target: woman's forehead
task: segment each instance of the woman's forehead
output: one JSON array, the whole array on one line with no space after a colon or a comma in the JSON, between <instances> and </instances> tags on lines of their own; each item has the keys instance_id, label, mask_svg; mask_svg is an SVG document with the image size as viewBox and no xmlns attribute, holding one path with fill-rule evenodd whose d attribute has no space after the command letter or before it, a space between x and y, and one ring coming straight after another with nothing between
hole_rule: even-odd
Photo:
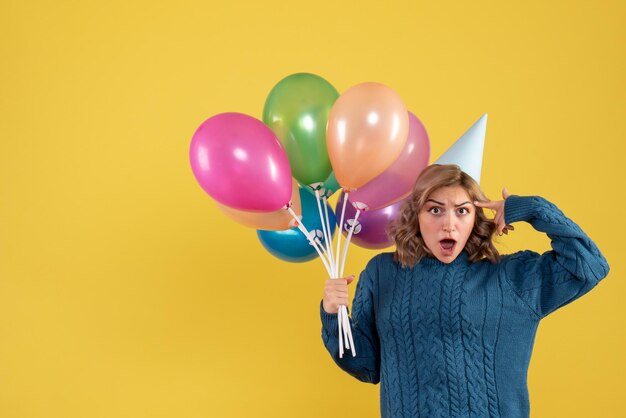
<instances>
[{"instance_id":1,"label":"woman's forehead","mask_svg":"<svg viewBox=\"0 0 626 418\"><path fill-rule=\"evenodd\" d=\"M471 201L470 197L466 189L458 185L454 186L445 186L437 189L433 191L430 195L427 200L435 200L442 203L454 205L458 205L467 201Z\"/></svg>"}]
</instances>

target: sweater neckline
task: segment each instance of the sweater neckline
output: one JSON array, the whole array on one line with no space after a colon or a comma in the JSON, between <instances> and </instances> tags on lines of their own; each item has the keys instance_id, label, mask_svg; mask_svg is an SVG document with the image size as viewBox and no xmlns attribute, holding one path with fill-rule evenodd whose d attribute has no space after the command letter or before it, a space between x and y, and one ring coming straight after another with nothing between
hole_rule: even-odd
<instances>
[{"instance_id":1,"label":"sweater neckline","mask_svg":"<svg viewBox=\"0 0 626 418\"><path fill-rule=\"evenodd\" d=\"M436 257L428 255L422 258L419 263L420 264L431 266L448 267L457 267L468 264L469 256L467 252L464 249L453 261L449 263L445 263L437 259Z\"/></svg>"}]
</instances>

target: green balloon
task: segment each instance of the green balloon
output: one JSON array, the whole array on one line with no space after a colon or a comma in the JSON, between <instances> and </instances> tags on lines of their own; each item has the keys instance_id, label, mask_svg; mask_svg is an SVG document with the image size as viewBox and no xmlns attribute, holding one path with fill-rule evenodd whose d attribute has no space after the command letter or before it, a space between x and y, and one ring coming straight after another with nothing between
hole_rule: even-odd
<instances>
[{"instance_id":1,"label":"green balloon","mask_svg":"<svg viewBox=\"0 0 626 418\"><path fill-rule=\"evenodd\" d=\"M327 198L331 196L341 188L335 177L334 172L331 172L330 174L324 183L322 187L324 189L323 192L325 194Z\"/></svg>"},{"instance_id":2,"label":"green balloon","mask_svg":"<svg viewBox=\"0 0 626 418\"><path fill-rule=\"evenodd\" d=\"M326 146L326 128L330 110L339 95L336 89L324 79L316 75L308 73L296 73L288 76L281 80L270 92L265 102L263 114L263 121L276 135L286 150L291 167L293 176L302 184L306 185L325 181L332 170Z\"/></svg>"},{"instance_id":3,"label":"green balloon","mask_svg":"<svg viewBox=\"0 0 626 418\"><path fill-rule=\"evenodd\" d=\"M334 173L332 171L324 183L320 182L309 184L306 189L315 195L315 190L318 190L320 197L330 198L334 193L338 191L341 187L335 177Z\"/></svg>"}]
</instances>

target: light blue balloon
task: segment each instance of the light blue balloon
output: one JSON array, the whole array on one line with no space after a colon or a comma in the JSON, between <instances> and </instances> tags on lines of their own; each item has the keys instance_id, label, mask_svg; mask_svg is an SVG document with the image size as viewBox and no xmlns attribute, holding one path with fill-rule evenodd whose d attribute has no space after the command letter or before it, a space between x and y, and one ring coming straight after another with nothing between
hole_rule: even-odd
<instances>
[{"instance_id":1,"label":"light blue balloon","mask_svg":"<svg viewBox=\"0 0 626 418\"><path fill-rule=\"evenodd\" d=\"M309 242L303 233L297 227L283 231L279 231L257 230L257 234L260 241L266 250L279 259L290 262L306 262L318 257L316 250ZM325 243L316 198L308 189L308 185L299 188L302 212L302 222L308 230L310 232L316 231L320 241L325 247ZM336 225L336 219L331 207L327 203L329 221L331 226L331 234L334 236Z\"/></svg>"}]
</instances>

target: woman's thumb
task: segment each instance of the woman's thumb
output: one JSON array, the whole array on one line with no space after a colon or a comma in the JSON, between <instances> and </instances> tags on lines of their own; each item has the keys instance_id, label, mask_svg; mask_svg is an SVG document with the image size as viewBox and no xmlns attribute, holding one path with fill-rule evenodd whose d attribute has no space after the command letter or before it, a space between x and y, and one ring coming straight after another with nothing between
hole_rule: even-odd
<instances>
[{"instance_id":1,"label":"woman's thumb","mask_svg":"<svg viewBox=\"0 0 626 418\"><path fill-rule=\"evenodd\" d=\"M346 278L347 282L347 284L350 284L353 280L354 282L355 277L356 276L353 275L349 276Z\"/></svg>"}]
</instances>

